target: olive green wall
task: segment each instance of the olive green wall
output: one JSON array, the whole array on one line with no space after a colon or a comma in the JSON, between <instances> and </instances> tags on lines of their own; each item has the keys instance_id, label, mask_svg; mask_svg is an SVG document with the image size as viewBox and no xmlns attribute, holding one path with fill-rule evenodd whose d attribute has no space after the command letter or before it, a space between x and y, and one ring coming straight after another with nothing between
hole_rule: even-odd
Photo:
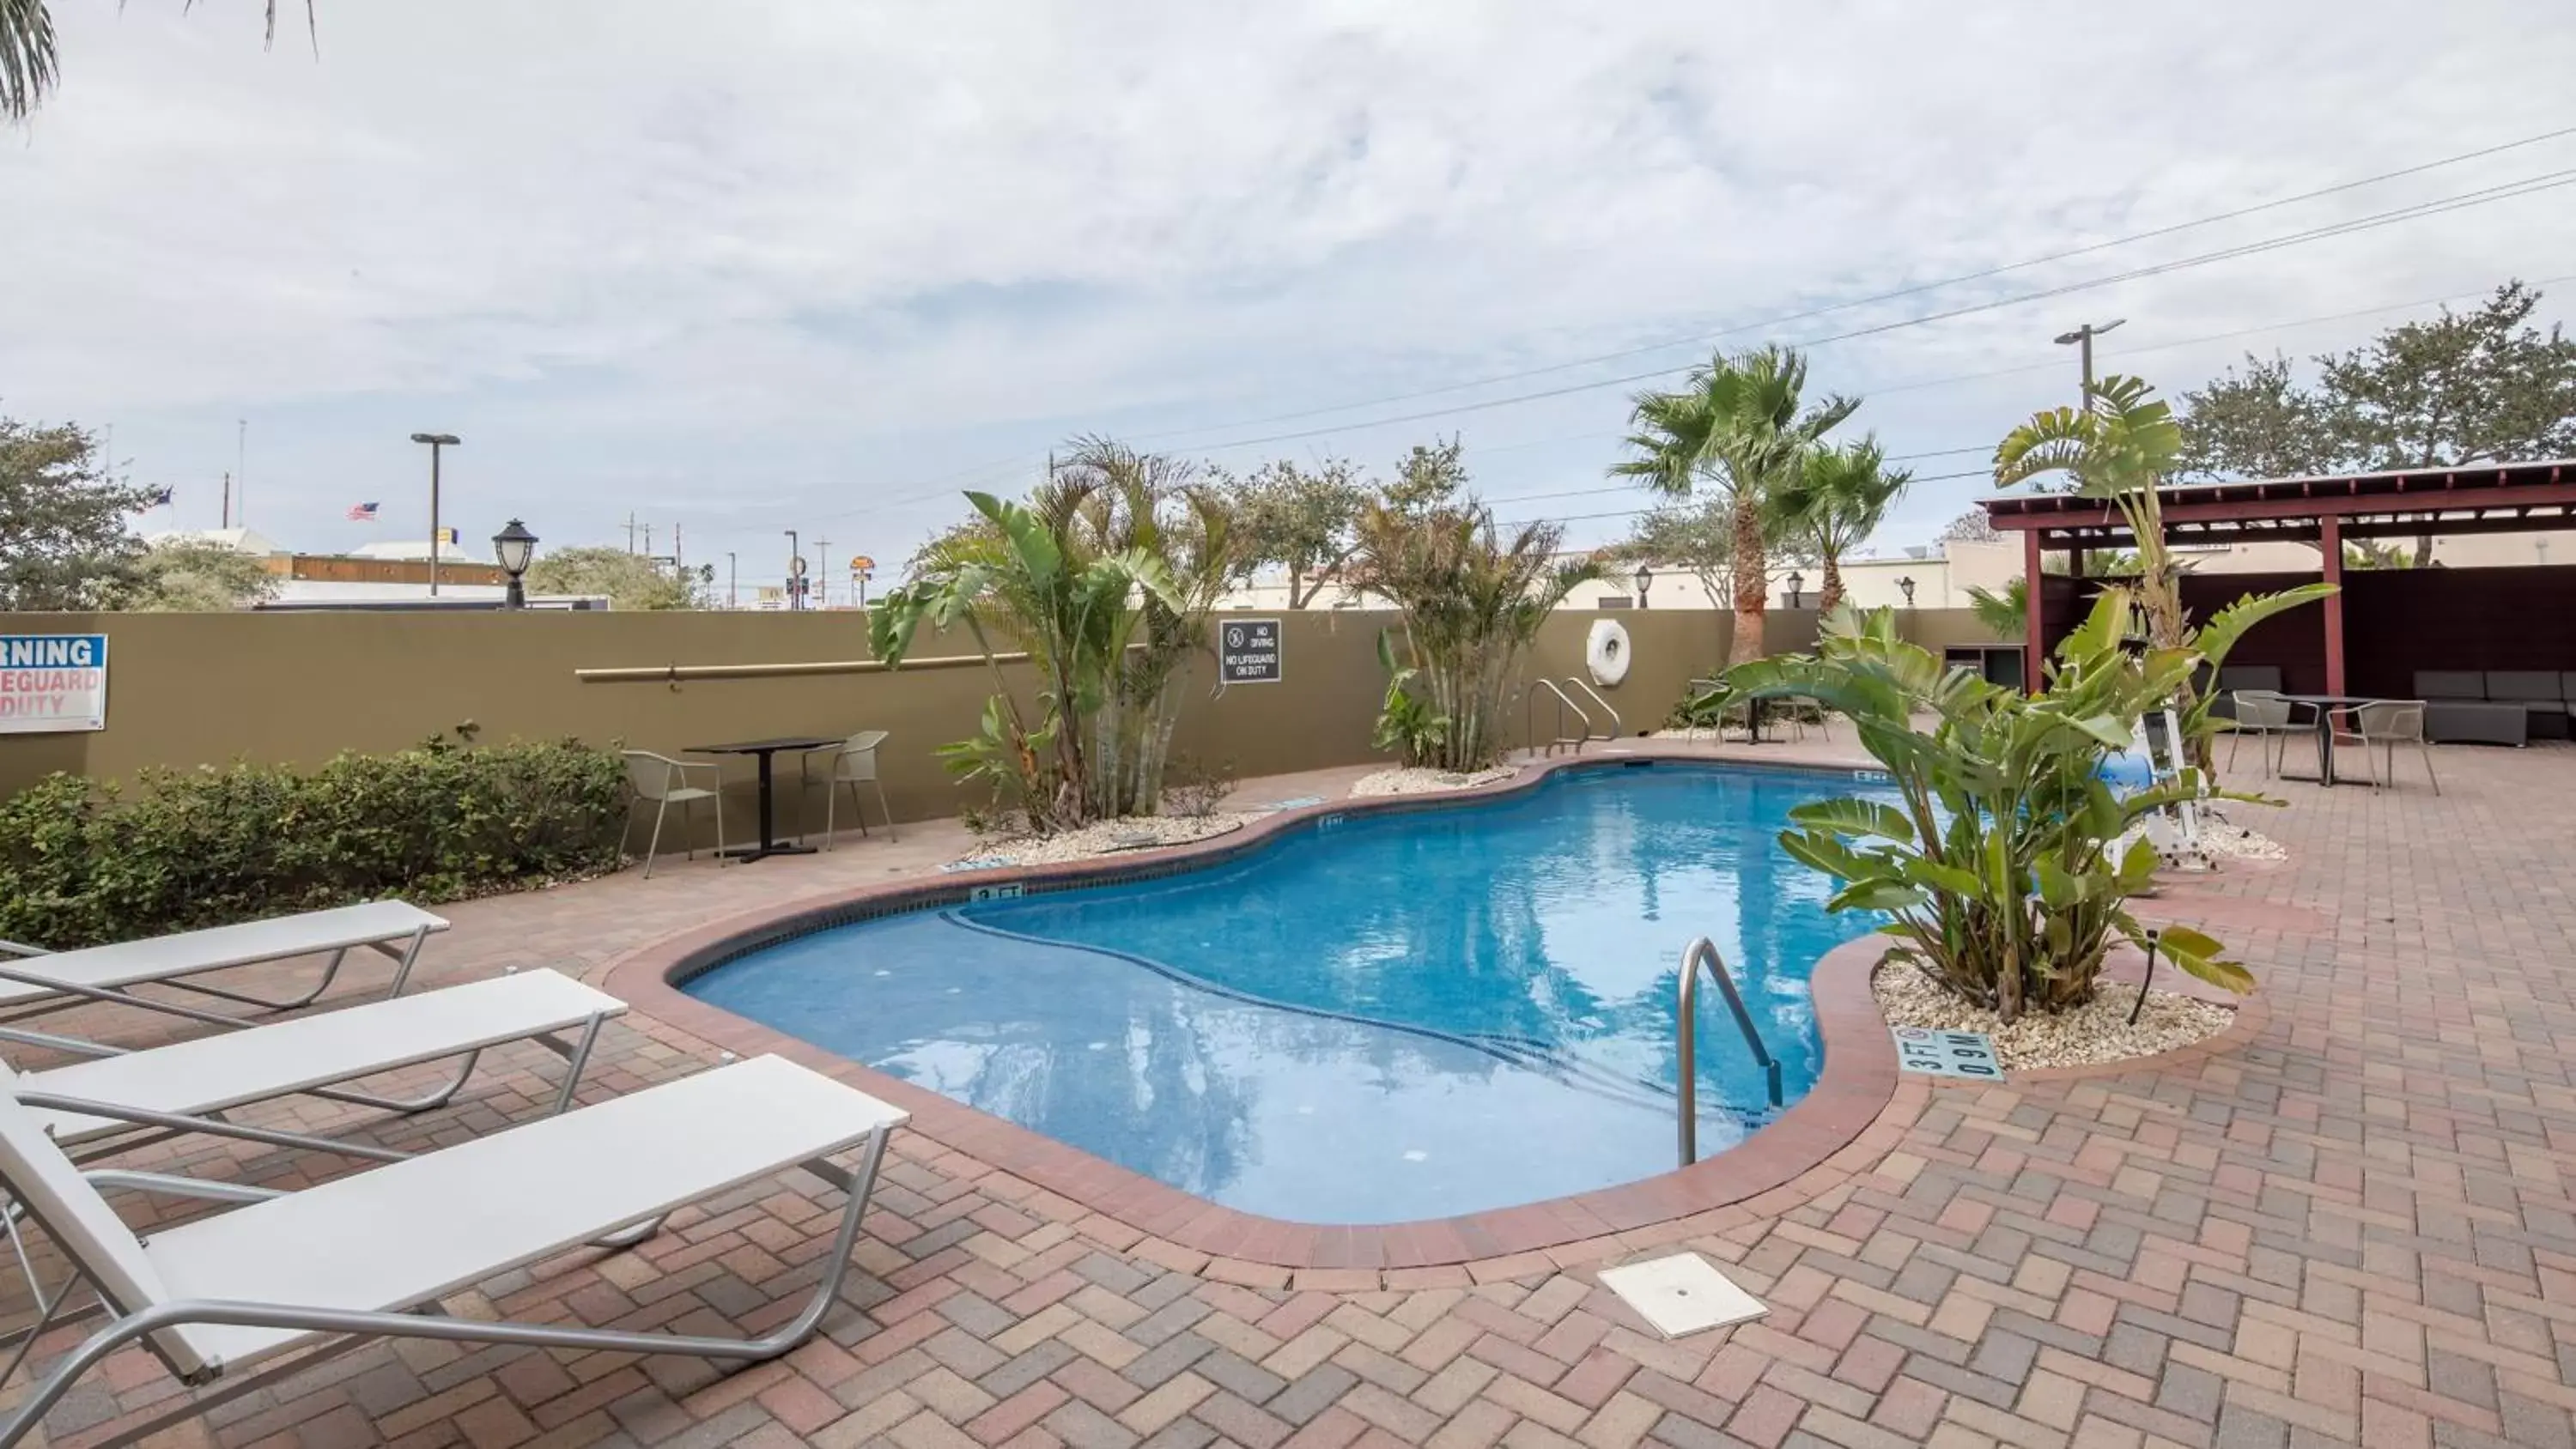
<instances>
[{"instance_id":1,"label":"olive green wall","mask_svg":"<svg viewBox=\"0 0 2576 1449\"><path fill-rule=\"evenodd\" d=\"M114 780L151 768L249 761L315 764L342 750L391 751L471 719L485 742L570 736L676 754L694 745L761 736L891 730L880 760L897 817L950 816L965 797L939 766L933 747L973 732L991 680L981 665L788 678L582 683L576 669L786 663L867 658L862 618L854 613L528 613L307 612L267 614L11 615L0 633L105 632L111 640L108 729L79 735L0 735L0 794L59 769ZM1210 665L1197 667L1174 746L1178 753L1257 775L1364 762L1383 684L1374 641L1392 615L1359 611L1288 611L1283 618L1283 681L1210 691ZM1693 677L1711 672L1725 657L1732 618L1712 611L1565 611L1547 621L1531 669L1552 679L1584 674L1585 639L1595 619L1615 618L1631 637L1630 674L1606 694L1629 734L1658 725ZM1907 626L1929 645L1980 636L1966 611L1916 611ZM1773 612L1767 632L1772 650L1810 646L1813 611ZM915 658L967 653L962 639L920 641ZM726 766L747 812L749 763Z\"/></svg>"}]
</instances>

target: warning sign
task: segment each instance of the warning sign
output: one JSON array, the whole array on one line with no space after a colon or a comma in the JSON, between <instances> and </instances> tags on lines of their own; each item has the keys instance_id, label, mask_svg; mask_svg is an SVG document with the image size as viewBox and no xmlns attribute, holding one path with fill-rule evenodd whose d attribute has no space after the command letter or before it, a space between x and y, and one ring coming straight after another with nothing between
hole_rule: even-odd
<instances>
[{"instance_id":1,"label":"warning sign","mask_svg":"<svg viewBox=\"0 0 2576 1449\"><path fill-rule=\"evenodd\" d=\"M1221 679L1227 683L1278 682L1282 679L1282 654L1280 620L1273 619L1228 619L1220 629Z\"/></svg>"},{"instance_id":2,"label":"warning sign","mask_svg":"<svg viewBox=\"0 0 2576 1449\"><path fill-rule=\"evenodd\" d=\"M102 634L78 635L0 635L0 733L78 732L104 730L106 701L107 637Z\"/></svg>"}]
</instances>

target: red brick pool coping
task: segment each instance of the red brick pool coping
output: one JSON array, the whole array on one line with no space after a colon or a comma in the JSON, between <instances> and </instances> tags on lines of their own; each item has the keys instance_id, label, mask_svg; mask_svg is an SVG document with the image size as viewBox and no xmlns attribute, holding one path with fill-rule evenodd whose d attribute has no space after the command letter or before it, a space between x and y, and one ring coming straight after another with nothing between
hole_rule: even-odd
<instances>
[{"instance_id":1,"label":"red brick pool coping","mask_svg":"<svg viewBox=\"0 0 2576 1449\"><path fill-rule=\"evenodd\" d=\"M1239 1282L1320 1284L1342 1272L1375 1284L1381 1275L1438 1269L1525 1271L1531 1256L1595 1258L1789 1210L1882 1157L1929 1095L1919 1081L1901 1085L1896 1053L1869 986L1885 943L1874 935L1840 945L1818 960L1809 983L1825 1066L1806 1096L1775 1122L1714 1157L1637 1182L1493 1211L1386 1225L1346 1226L1290 1222L1229 1209L690 997L677 984L725 960L796 935L894 911L965 901L976 886L1080 883L1192 869L1258 849L1322 816L1430 809L1529 791L1562 768L1613 769L1628 760L1706 761L1639 743L1612 762L1601 755L1528 763L1513 780L1466 791L1339 800L1274 813L1235 832L1177 846L1041 867L981 870L944 878L899 880L745 912L634 951L610 964L602 985L641 1010L729 1052L785 1056L911 1111L913 1132L1063 1198L1094 1215L1086 1230L1149 1258ZM2155 1068L2232 1045L2260 1028L2259 1013L2240 1012L2238 1023L2216 1037L2158 1058L2036 1075L2103 1075ZM1850 768L1730 760L1728 766L1849 775ZM1547 1149L1534 1132L1529 1151Z\"/></svg>"}]
</instances>

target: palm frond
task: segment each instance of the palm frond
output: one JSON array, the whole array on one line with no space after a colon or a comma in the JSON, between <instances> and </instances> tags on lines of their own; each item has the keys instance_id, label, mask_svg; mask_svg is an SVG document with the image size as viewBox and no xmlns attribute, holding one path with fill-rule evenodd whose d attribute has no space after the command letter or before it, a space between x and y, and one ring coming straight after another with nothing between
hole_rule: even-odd
<instances>
[{"instance_id":1,"label":"palm frond","mask_svg":"<svg viewBox=\"0 0 2576 1449\"><path fill-rule=\"evenodd\" d=\"M0 0L0 116L13 123L24 121L59 80L57 41L46 0Z\"/></svg>"}]
</instances>

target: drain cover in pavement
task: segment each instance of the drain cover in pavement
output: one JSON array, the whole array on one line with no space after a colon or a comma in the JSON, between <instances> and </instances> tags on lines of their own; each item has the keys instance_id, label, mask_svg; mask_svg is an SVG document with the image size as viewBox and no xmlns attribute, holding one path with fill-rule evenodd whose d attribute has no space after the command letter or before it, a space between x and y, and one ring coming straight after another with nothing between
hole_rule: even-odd
<instances>
[{"instance_id":1,"label":"drain cover in pavement","mask_svg":"<svg viewBox=\"0 0 2576 1449\"><path fill-rule=\"evenodd\" d=\"M1763 1317L1768 1308L1724 1276L1702 1256L1687 1253L1602 1270L1601 1281L1669 1339Z\"/></svg>"}]
</instances>

